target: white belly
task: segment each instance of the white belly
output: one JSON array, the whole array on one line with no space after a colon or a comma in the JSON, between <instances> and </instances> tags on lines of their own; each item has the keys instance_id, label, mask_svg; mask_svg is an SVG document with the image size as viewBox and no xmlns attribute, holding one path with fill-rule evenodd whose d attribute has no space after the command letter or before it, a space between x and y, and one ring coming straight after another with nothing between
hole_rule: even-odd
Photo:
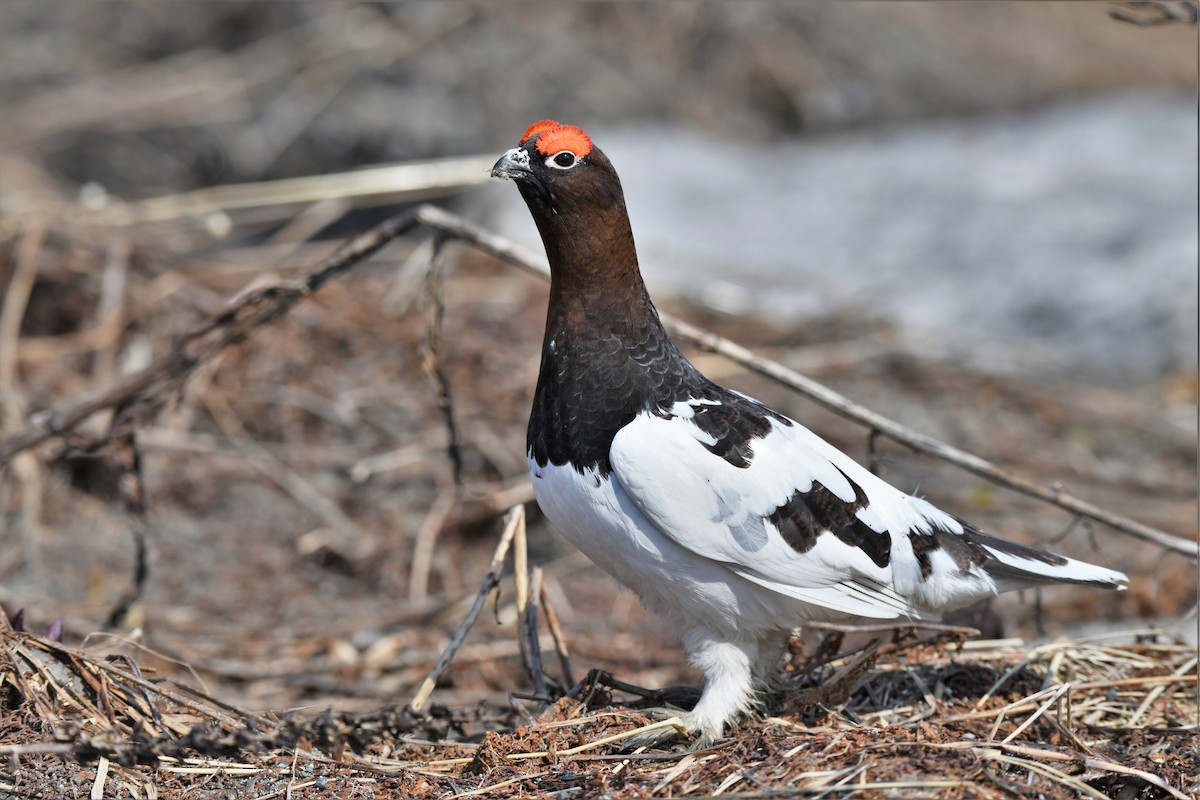
<instances>
[{"instance_id":1,"label":"white belly","mask_svg":"<svg viewBox=\"0 0 1200 800\"><path fill-rule=\"evenodd\" d=\"M775 593L739 577L721 564L690 551L663 535L636 507L614 479L601 477L594 469L581 473L569 466L540 465L530 459L530 471L538 505L556 528L591 560L637 594L648 608L691 626L700 625L716 631L751 635L791 629L810 619L834 618L828 611Z\"/></svg>"}]
</instances>

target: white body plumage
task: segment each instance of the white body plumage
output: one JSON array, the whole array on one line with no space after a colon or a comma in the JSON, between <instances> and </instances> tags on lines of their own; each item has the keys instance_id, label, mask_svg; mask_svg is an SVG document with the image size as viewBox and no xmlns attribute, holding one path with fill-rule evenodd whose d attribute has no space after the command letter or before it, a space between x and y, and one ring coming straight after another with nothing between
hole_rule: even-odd
<instances>
[{"instance_id":1,"label":"white body plumage","mask_svg":"<svg viewBox=\"0 0 1200 800\"><path fill-rule=\"evenodd\" d=\"M737 467L705 448L712 438L691 422L695 406L713 401L676 402L667 415L642 413L615 436L610 453L612 473L604 477L596 470L529 462L538 504L559 530L595 563L635 592L646 606L678 623L693 663L707 674L704 695L686 722L706 739L720 735L724 725L752 705L755 688L774 674L787 632L811 620L923 618L1014 587L974 564L960 566L946 551L933 549L924 575L909 534L962 533L961 523L924 500L895 489L796 422L773 425L769 434L753 443L754 457L747 468ZM801 554L787 543L768 517L796 491L808 492L817 481L849 505L857 499L851 480L865 493L867 503L854 514L874 531L890 533L891 547L886 566L879 566L860 549L827 532L817 537L811 549ZM1124 581L1122 574L1072 559L1053 565L992 549L993 556L1029 574L1028 585L1057 580Z\"/></svg>"}]
</instances>

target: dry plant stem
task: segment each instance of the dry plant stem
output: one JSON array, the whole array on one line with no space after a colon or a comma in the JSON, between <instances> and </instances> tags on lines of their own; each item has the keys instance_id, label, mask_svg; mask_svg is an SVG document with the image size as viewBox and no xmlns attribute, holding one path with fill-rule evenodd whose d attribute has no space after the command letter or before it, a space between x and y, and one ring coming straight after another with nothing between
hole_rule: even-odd
<instances>
[{"instance_id":1,"label":"dry plant stem","mask_svg":"<svg viewBox=\"0 0 1200 800\"><path fill-rule=\"evenodd\" d=\"M424 599L428 594L428 588L436 542L439 534L454 507L457 496L457 489L447 486L440 491L426 517L417 535L417 540L412 552L412 561L409 584L409 598L416 600Z\"/></svg>"},{"instance_id":2,"label":"dry plant stem","mask_svg":"<svg viewBox=\"0 0 1200 800\"><path fill-rule=\"evenodd\" d=\"M18 424L23 413L22 402L17 390L17 353L19 345L20 328L36 278L38 259L47 230L42 223L36 223L22 235L15 255L13 272L8 284L0 313L0 432ZM37 565L38 552L35 543L41 518L42 478L39 462L31 454L14 460L13 471L20 495L21 514L16 527L20 541L20 560L27 564Z\"/></svg>"},{"instance_id":3,"label":"dry plant stem","mask_svg":"<svg viewBox=\"0 0 1200 800\"><path fill-rule=\"evenodd\" d=\"M527 539L524 518L522 523L516 532L513 546L514 554L514 583L515 603L519 617L524 615L528 604L528 594L529 576Z\"/></svg>"},{"instance_id":4,"label":"dry plant stem","mask_svg":"<svg viewBox=\"0 0 1200 800\"><path fill-rule=\"evenodd\" d=\"M541 567L533 567L529 577L527 606L519 624L519 637L523 659L532 684L535 698L542 703L549 702L545 672L542 664L540 643L538 630L540 603L543 587L543 571Z\"/></svg>"},{"instance_id":5,"label":"dry plant stem","mask_svg":"<svg viewBox=\"0 0 1200 800\"><path fill-rule=\"evenodd\" d=\"M1144 700L1129 720L1128 725L1133 728L1138 725L1142 718L1152 706L1169 688L1170 684L1158 686L1149 692ZM1195 673L1199 659L1193 658L1172 673L1179 676L1183 680L1200 677L1188 673Z\"/></svg>"},{"instance_id":6,"label":"dry plant stem","mask_svg":"<svg viewBox=\"0 0 1200 800\"><path fill-rule=\"evenodd\" d=\"M160 222L179 218L242 209L377 197L385 197L391 200L425 200L436 194L491 181L487 173L494 161L492 157L455 157L382 165L344 172L212 187L119 205L102 213L101 219L108 219L117 224Z\"/></svg>"},{"instance_id":7,"label":"dry plant stem","mask_svg":"<svg viewBox=\"0 0 1200 800\"><path fill-rule=\"evenodd\" d=\"M444 310L443 269L443 257L447 236L441 232L435 232L432 252L426 274L424 301L426 320L426 334L421 346L423 368L435 389L437 405L442 414L448 433L447 453L451 461L455 486L461 487L463 482L463 461L461 451L461 434L456 419L450 387L443 363L442 336Z\"/></svg>"},{"instance_id":8,"label":"dry plant stem","mask_svg":"<svg viewBox=\"0 0 1200 800\"><path fill-rule=\"evenodd\" d=\"M99 760L96 773L90 793L90 800L102 800L104 793L104 786L107 779L109 763L108 759L101 757Z\"/></svg>"},{"instance_id":9,"label":"dry plant stem","mask_svg":"<svg viewBox=\"0 0 1200 800\"><path fill-rule=\"evenodd\" d=\"M543 606L547 624L554 642L562 673L564 687L570 687L575 685L570 662L570 657L566 639L560 625L558 616L544 583L541 588L540 598Z\"/></svg>"},{"instance_id":10,"label":"dry plant stem","mask_svg":"<svg viewBox=\"0 0 1200 800\"><path fill-rule=\"evenodd\" d=\"M424 708L438 680L450 664L485 604L489 594L499 585L503 567L508 551L519 530L523 534L525 523L524 507L519 505L513 507L507 515L505 527L495 550L487 573L469 611L453 634L449 643L409 704L413 711L419 711Z\"/></svg>"},{"instance_id":11,"label":"dry plant stem","mask_svg":"<svg viewBox=\"0 0 1200 800\"><path fill-rule=\"evenodd\" d=\"M418 220L415 212L409 212L388 220L346 244L308 269L303 278L250 291L235 300L227 310L179 337L170 350L147 367L97 389L59 407L36 413L19 429L0 438L0 466L9 462L16 454L68 432L96 412L112 407L170 381L186 377L198 366L230 346L242 342L260 328L279 318L321 286L377 251L392 240L416 227Z\"/></svg>"},{"instance_id":12,"label":"dry plant stem","mask_svg":"<svg viewBox=\"0 0 1200 800\"><path fill-rule=\"evenodd\" d=\"M941 459L1007 488L1029 495L1086 518L1101 522L1124 533L1200 560L1200 544L1107 511L1072 495L1057 487L1044 485L1004 470L979 457L903 426L776 362L762 357L731 341L662 313L662 320L672 334L712 352L718 353L811 399L835 413L914 450ZM548 279L549 269L544 260L498 236L434 207L423 206L416 211L421 223L448 233L531 273Z\"/></svg>"},{"instance_id":13,"label":"dry plant stem","mask_svg":"<svg viewBox=\"0 0 1200 800\"><path fill-rule=\"evenodd\" d=\"M235 301L230 309L181 337L171 351L146 368L59 407L34 414L20 430L0 438L0 466L10 461L14 455L68 431L95 412L117 404L168 379L185 377L194 367L289 311L297 302L394 239L422 224L544 278L549 275L545 261L508 241L433 206L422 206L380 224L313 266L302 279L252 291ZM1115 530L1200 561L1200 544L1097 507L1054 486L1045 485L1001 469L983 459L900 425L773 361L761 357L724 338L664 315L663 321L675 336L727 357L806 396L838 414L921 453L931 455L1002 486L1036 498L1080 516L1106 524Z\"/></svg>"},{"instance_id":14,"label":"dry plant stem","mask_svg":"<svg viewBox=\"0 0 1200 800\"><path fill-rule=\"evenodd\" d=\"M1170 786L1159 776L1102 759L1088 756L1081 756L1057 751L1018 745L1002 744L999 748L1006 752L1034 759L1081 763L1086 768L1135 776L1165 791L1178 800L1190 800L1187 796Z\"/></svg>"},{"instance_id":15,"label":"dry plant stem","mask_svg":"<svg viewBox=\"0 0 1200 800\"><path fill-rule=\"evenodd\" d=\"M993 760L1039 774L1051 780L1057 781L1075 791L1079 797L1089 797L1098 800L1111 800L1087 784L1057 769L1035 762L1011 757L996 750L979 748L972 751L982 759Z\"/></svg>"},{"instance_id":16,"label":"dry plant stem","mask_svg":"<svg viewBox=\"0 0 1200 800\"><path fill-rule=\"evenodd\" d=\"M919 630L953 634L963 639L973 638L980 635L980 631L975 628L934 623L917 620L906 621L887 624L858 624L823 622L819 621L805 623L804 628L808 630L823 630L841 633L880 633L892 631Z\"/></svg>"},{"instance_id":17,"label":"dry plant stem","mask_svg":"<svg viewBox=\"0 0 1200 800\"><path fill-rule=\"evenodd\" d=\"M149 681L134 673L125 671L106 661L89 659L86 664L97 673L106 674L127 684L134 689L159 696L199 716L231 729L238 725L238 721L250 716L249 712L231 705L184 685L178 686L180 693L169 690L162 684ZM42 638L37 638L36 643L38 649L54 652L60 658L78 666L77 651L65 645ZM193 695L211 706L206 708L188 699L183 693ZM13 646L11 638L6 649L12 662L16 664L16 656L9 648ZM52 718L56 716L53 711L46 709L45 718ZM2 630L11 631L2 613L3 626ZM40 663L35 659L23 657L24 661L34 664ZM40 697L41 692L33 692L31 696ZM20 675L20 670L10 674Z\"/></svg>"},{"instance_id":18,"label":"dry plant stem","mask_svg":"<svg viewBox=\"0 0 1200 800\"><path fill-rule=\"evenodd\" d=\"M135 545L135 558L134 573L130 585L114 605L107 619L108 628L117 628L124 624L129 611L142 596L149 575L148 530L141 454L135 434L137 421L136 413L131 409L118 408L114 414L108 436L112 452L120 470L118 489L123 505L131 520L130 532Z\"/></svg>"},{"instance_id":19,"label":"dry plant stem","mask_svg":"<svg viewBox=\"0 0 1200 800\"><path fill-rule=\"evenodd\" d=\"M1065 694L1071 690L1071 683L1066 683L1059 686L1048 689L1026 698L1024 702L1029 702L1035 700L1041 700L1041 695L1048 695L1047 699L1041 702L1035 712L1031 715L1012 732L1001 741L1002 744L1009 744L1022 732L1040 717ZM988 744L993 743L1006 714L1008 707L999 711L988 739Z\"/></svg>"}]
</instances>

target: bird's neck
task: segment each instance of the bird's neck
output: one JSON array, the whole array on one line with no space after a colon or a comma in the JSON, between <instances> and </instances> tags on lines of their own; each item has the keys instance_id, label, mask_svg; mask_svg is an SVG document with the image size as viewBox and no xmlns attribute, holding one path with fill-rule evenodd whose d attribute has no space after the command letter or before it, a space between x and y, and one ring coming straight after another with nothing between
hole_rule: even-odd
<instances>
[{"instance_id":1,"label":"bird's neck","mask_svg":"<svg viewBox=\"0 0 1200 800\"><path fill-rule=\"evenodd\" d=\"M668 338L646 289L632 247L627 251L605 248L551 255L552 275L547 319L546 342L568 339L578 344L588 340L635 345L649 337L664 340Z\"/></svg>"},{"instance_id":2,"label":"bird's neck","mask_svg":"<svg viewBox=\"0 0 1200 800\"><path fill-rule=\"evenodd\" d=\"M589 209L587 215L575 213L570 207L529 204L546 250L552 273L547 332L547 342L553 334L572 333L602 337L619 336L626 330L644 332L649 329L661 332L661 324L648 295L641 275L631 226L622 200L618 197L607 207Z\"/></svg>"},{"instance_id":3,"label":"bird's neck","mask_svg":"<svg viewBox=\"0 0 1200 800\"><path fill-rule=\"evenodd\" d=\"M591 467L606 475L609 470L608 451L615 434L641 411L673 402L694 371L668 338L642 281L627 222L623 230L611 228L576 238L556 237L546 242L553 278L538 381L528 432L529 453L539 463L572 464L579 469Z\"/></svg>"}]
</instances>

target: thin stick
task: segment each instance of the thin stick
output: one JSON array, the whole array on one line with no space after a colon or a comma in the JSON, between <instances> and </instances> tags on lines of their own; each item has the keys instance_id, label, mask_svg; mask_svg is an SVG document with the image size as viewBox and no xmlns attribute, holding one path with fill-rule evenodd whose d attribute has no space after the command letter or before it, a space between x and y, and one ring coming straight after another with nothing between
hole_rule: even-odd
<instances>
[{"instance_id":1,"label":"thin stick","mask_svg":"<svg viewBox=\"0 0 1200 800\"><path fill-rule=\"evenodd\" d=\"M14 455L73 428L96 411L115 405L168 379L186 377L194 367L283 314L329 280L378 250L391 240L421 224L465 242L504 261L546 279L549 272L544 260L502 238L433 206L422 206L378 225L322 261L301 280L248 292L229 310L183 336L172 351L145 368L60 407L32 415L22 429L0 438L0 466L9 461ZM1055 485L1046 485L1001 469L988 461L903 426L774 361L759 356L729 340L663 314L663 322L675 336L726 357L809 398L832 411L912 449L947 462L997 484L1106 525L1119 532L1200 561L1200 541L1192 541L1108 511L1074 496Z\"/></svg>"},{"instance_id":2,"label":"thin stick","mask_svg":"<svg viewBox=\"0 0 1200 800\"><path fill-rule=\"evenodd\" d=\"M107 758L101 757L98 763L95 777L91 787L89 796L90 800L103 800L104 792L104 786L108 778L109 762Z\"/></svg>"},{"instance_id":3,"label":"thin stick","mask_svg":"<svg viewBox=\"0 0 1200 800\"><path fill-rule=\"evenodd\" d=\"M264 287L243 294L226 311L195 327L180 337L168 352L143 369L124 376L56 408L44 410L29 417L24 426L0 438L0 465L6 464L17 454L70 431L93 414L116 405L168 382L185 378L199 365L208 361L229 346L242 342L260 328L280 317L327 282L379 250L392 240L416 227L418 223L416 212L410 211L387 220L354 239L311 267L302 279Z\"/></svg>"},{"instance_id":4,"label":"thin stick","mask_svg":"<svg viewBox=\"0 0 1200 800\"><path fill-rule=\"evenodd\" d=\"M534 680L533 655L528 632L529 586L530 580L527 549L527 541L525 525L521 524L515 534L513 547L515 604L517 611L517 641L522 663L530 677Z\"/></svg>"},{"instance_id":5,"label":"thin stick","mask_svg":"<svg viewBox=\"0 0 1200 800\"><path fill-rule=\"evenodd\" d=\"M528 557L526 529L522 506L522 517L514 538L514 576L515 602L519 617L524 616L528 602Z\"/></svg>"},{"instance_id":6,"label":"thin stick","mask_svg":"<svg viewBox=\"0 0 1200 800\"><path fill-rule=\"evenodd\" d=\"M538 631L540 602L543 586L543 571L541 567L533 567L529 577L528 605L519 625L519 636L522 643L522 650L526 658L526 666L532 682L535 697L542 702L549 702L545 674L542 662L539 635Z\"/></svg>"},{"instance_id":7,"label":"thin stick","mask_svg":"<svg viewBox=\"0 0 1200 800\"><path fill-rule=\"evenodd\" d=\"M0 432L16 425L24 412L22 400L17 390L17 354L19 347L20 329L38 272L38 258L45 240L46 226L37 221L22 235L14 256L15 265L0 310ZM13 461L13 474L19 487L21 514L18 521L21 560L28 565L37 566L39 561L36 543L40 526L43 493L41 465L31 455Z\"/></svg>"},{"instance_id":8,"label":"thin stick","mask_svg":"<svg viewBox=\"0 0 1200 800\"><path fill-rule=\"evenodd\" d=\"M569 748L555 751L554 755L558 757L568 757L609 744L621 741L636 735L668 727L672 727L681 733L687 732L680 717L672 717L667 719ZM548 751L537 751L524 753L513 753L504 755L507 760L516 761L547 757L552 754Z\"/></svg>"},{"instance_id":9,"label":"thin stick","mask_svg":"<svg viewBox=\"0 0 1200 800\"><path fill-rule=\"evenodd\" d=\"M924 630L942 633L948 633L967 638L973 638L980 635L980 631L975 628L934 623L917 620L906 620L892 623L858 625L854 624L817 621L804 623L804 629L830 631L842 633L878 633L911 629L916 630Z\"/></svg>"},{"instance_id":10,"label":"thin stick","mask_svg":"<svg viewBox=\"0 0 1200 800\"><path fill-rule=\"evenodd\" d=\"M420 600L426 598L436 541L454 507L458 491L452 487L446 487L439 493L424 520L416 538L416 543L413 549L409 585L409 599Z\"/></svg>"},{"instance_id":11,"label":"thin stick","mask_svg":"<svg viewBox=\"0 0 1200 800\"><path fill-rule=\"evenodd\" d=\"M505 527L496 548L487 572L470 610L452 636L450 641L414 696L409 705L413 711L419 711L424 708L437 682L448 667L485 604L487 596L500 584L501 571L510 546L518 530L523 530L525 522L524 506L518 505L511 508L507 516Z\"/></svg>"},{"instance_id":12,"label":"thin stick","mask_svg":"<svg viewBox=\"0 0 1200 800\"><path fill-rule=\"evenodd\" d=\"M107 618L107 627L116 628L125 624L129 611L142 597L149 575L150 560L148 546L149 527L146 516L145 489L141 453L135 433L136 413L119 407L114 413L109 432L113 459L119 467L118 491L130 521L130 532L135 549L134 570L130 584L114 605Z\"/></svg>"},{"instance_id":13,"label":"thin stick","mask_svg":"<svg viewBox=\"0 0 1200 800\"><path fill-rule=\"evenodd\" d=\"M423 299L426 321L426 333L421 345L422 366L435 390L437 405L442 414L448 433L447 453L451 461L455 486L461 487L463 482L463 460L461 452L461 434L456 419L449 381L445 371L442 356L442 334L444 311L443 270L443 256L447 235L441 232L435 232L432 250L427 269Z\"/></svg>"},{"instance_id":14,"label":"thin stick","mask_svg":"<svg viewBox=\"0 0 1200 800\"><path fill-rule=\"evenodd\" d=\"M548 627L555 645L563 677L563 687L575 686L575 682L573 678L568 647L565 635L561 628L558 616L545 585L543 583L540 595Z\"/></svg>"},{"instance_id":15,"label":"thin stick","mask_svg":"<svg viewBox=\"0 0 1200 800\"><path fill-rule=\"evenodd\" d=\"M418 162L393 163L338 173L313 175L269 181L208 187L179 194L156 197L113 207L106 215L118 224L136 222L158 222L186 216L201 216L219 209L224 211L273 205L306 203L381 195L393 198L427 199L434 194L479 184L491 179L486 175L495 158L474 156L434 159Z\"/></svg>"},{"instance_id":16,"label":"thin stick","mask_svg":"<svg viewBox=\"0 0 1200 800\"><path fill-rule=\"evenodd\" d=\"M1103 509L1074 496L1054 485L1046 485L1001 469L984 459L903 426L776 362L760 356L729 340L665 314L660 314L664 324L673 335L712 352L718 353L805 396L837 414L919 452L938 458L1004 487L1034 497L1083 517L1103 523L1120 532L1158 545L1200 560L1200 542L1188 540ZM423 224L443 231L530 273L547 278L550 271L544 260L502 238L432 206L417 208L417 218Z\"/></svg>"},{"instance_id":17,"label":"thin stick","mask_svg":"<svg viewBox=\"0 0 1200 800\"><path fill-rule=\"evenodd\" d=\"M1002 740L1000 744L1009 744L1026 729L1046 712L1049 708L1057 703L1061 697L1069 691L1072 685L1070 682L1063 684L1045 700L1034 713L1030 716L1011 733ZM992 737L996 734L994 727Z\"/></svg>"},{"instance_id":18,"label":"thin stick","mask_svg":"<svg viewBox=\"0 0 1200 800\"><path fill-rule=\"evenodd\" d=\"M973 751L980 757L1009 764L1038 774L1067 786L1077 792L1081 797L1085 796L1100 800L1110 800L1106 796L1087 784L1061 771L1038 762L1022 760L1005 755L996 750L978 748Z\"/></svg>"},{"instance_id":19,"label":"thin stick","mask_svg":"<svg viewBox=\"0 0 1200 800\"><path fill-rule=\"evenodd\" d=\"M1048 749L1009 744L1002 744L1001 747L1004 751L1034 759L1081 763L1088 768L1135 776L1162 789L1180 800L1190 800L1187 796L1172 787L1158 775L1090 756L1080 756Z\"/></svg>"},{"instance_id":20,"label":"thin stick","mask_svg":"<svg viewBox=\"0 0 1200 800\"><path fill-rule=\"evenodd\" d=\"M1126 724L1131 728L1136 727L1150 708L1166 690L1169 684L1154 687L1148 692L1146 697ZM1198 662L1198 658L1193 658L1171 673L1172 675L1194 677L1186 674L1195 670Z\"/></svg>"}]
</instances>

